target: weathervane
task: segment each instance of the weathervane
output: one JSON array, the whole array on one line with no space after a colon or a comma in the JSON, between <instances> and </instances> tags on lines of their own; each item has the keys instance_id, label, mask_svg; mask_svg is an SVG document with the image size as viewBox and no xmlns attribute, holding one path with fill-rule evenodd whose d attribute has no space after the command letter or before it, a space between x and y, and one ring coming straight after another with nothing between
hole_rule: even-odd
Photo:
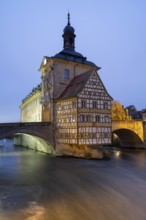
<instances>
[{"instance_id":1,"label":"weathervane","mask_svg":"<svg viewBox=\"0 0 146 220\"><path fill-rule=\"evenodd\" d=\"M68 26L70 26L70 13L68 11Z\"/></svg>"}]
</instances>

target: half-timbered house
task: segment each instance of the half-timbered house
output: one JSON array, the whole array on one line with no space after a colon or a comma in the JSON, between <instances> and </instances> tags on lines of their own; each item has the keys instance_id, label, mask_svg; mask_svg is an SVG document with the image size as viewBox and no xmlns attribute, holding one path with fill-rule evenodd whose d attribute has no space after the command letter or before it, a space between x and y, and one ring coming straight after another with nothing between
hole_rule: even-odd
<instances>
[{"instance_id":1,"label":"half-timbered house","mask_svg":"<svg viewBox=\"0 0 146 220\"><path fill-rule=\"evenodd\" d=\"M59 135L58 133L58 143L64 143L82 145L96 145L111 144L111 98L104 86L95 68L94 70L90 70L74 78L59 97L57 101L56 108L56 117Z\"/></svg>"}]
</instances>

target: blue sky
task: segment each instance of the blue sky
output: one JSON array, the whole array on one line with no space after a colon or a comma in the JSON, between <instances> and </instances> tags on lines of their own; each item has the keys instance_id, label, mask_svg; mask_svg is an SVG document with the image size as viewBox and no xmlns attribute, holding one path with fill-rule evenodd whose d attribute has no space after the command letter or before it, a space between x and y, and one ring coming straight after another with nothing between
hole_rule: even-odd
<instances>
[{"instance_id":1,"label":"blue sky","mask_svg":"<svg viewBox=\"0 0 146 220\"><path fill-rule=\"evenodd\" d=\"M54 1L48 0L0 0L0 26L1 30L0 37L0 62L1 66L0 71L0 122L16 122L20 121L20 108L21 102L33 88L39 84L41 74L37 71L44 56L52 56L62 50L63 46L63 41L62 37L63 29L67 23L67 14L69 9L71 16L71 25L75 28L76 38L76 51L81 53L98 66L102 68L99 72L101 78L110 95L116 100L123 104L125 107L132 104L139 110L146 108L146 35L146 0L73 0L75 1L59 0Z\"/></svg>"}]
</instances>

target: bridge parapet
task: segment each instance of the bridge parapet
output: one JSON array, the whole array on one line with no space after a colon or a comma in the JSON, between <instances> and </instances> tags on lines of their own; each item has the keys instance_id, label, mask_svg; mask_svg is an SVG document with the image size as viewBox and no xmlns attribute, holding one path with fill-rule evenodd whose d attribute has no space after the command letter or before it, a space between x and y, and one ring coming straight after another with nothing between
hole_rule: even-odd
<instances>
[{"instance_id":1,"label":"bridge parapet","mask_svg":"<svg viewBox=\"0 0 146 220\"><path fill-rule=\"evenodd\" d=\"M28 122L24 123L0 123L0 139L7 138L5 137L11 136L17 133L21 133L33 135L41 138L47 141L54 146L53 133L53 128L52 123L48 122Z\"/></svg>"},{"instance_id":2,"label":"bridge parapet","mask_svg":"<svg viewBox=\"0 0 146 220\"><path fill-rule=\"evenodd\" d=\"M51 125L51 122L17 122L11 123L12 122L8 123L0 123L0 127L4 127L17 126L46 126Z\"/></svg>"}]
</instances>

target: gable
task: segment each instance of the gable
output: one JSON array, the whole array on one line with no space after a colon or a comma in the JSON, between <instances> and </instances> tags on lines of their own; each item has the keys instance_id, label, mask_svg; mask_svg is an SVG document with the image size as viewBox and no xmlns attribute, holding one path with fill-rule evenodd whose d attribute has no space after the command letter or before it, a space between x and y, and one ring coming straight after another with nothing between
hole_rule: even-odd
<instances>
[{"instance_id":1,"label":"gable","mask_svg":"<svg viewBox=\"0 0 146 220\"><path fill-rule=\"evenodd\" d=\"M104 85L97 72L94 71L90 76L87 81L86 83L78 95L78 97L83 98L94 99L111 100L112 100L112 98L108 93Z\"/></svg>"}]
</instances>

